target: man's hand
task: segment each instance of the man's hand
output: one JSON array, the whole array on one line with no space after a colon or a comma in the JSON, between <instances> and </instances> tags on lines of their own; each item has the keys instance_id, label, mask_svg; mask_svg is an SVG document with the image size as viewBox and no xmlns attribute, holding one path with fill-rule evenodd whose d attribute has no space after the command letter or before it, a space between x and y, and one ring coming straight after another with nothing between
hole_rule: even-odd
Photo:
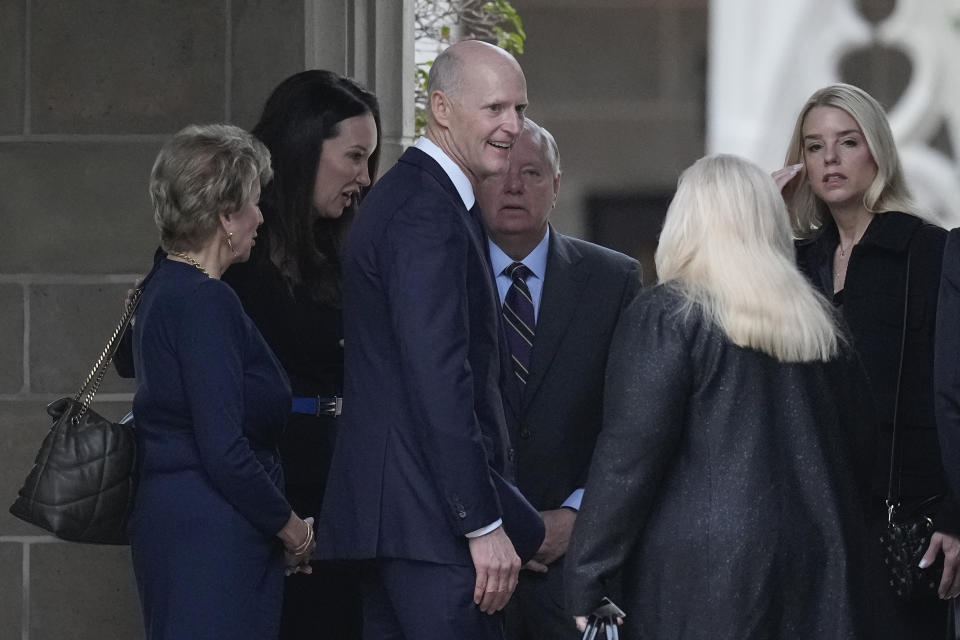
<instances>
[{"instance_id":1,"label":"man's hand","mask_svg":"<svg viewBox=\"0 0 960 640\"><path fill-rule=\"evenodd\" d=\"M469 547L477 576L475 586L474 601L484 613L492 614L501 610L506 605L516 588L520 566L520 561L512 543L501 526L494 530L481 536L468 539Z\"/></svg>"},{"instance_id":2,"label":"man's hand","mask_svg":"<svg viewBox=\"0 0 960 640\"><path fill-rule=\"evenodd\" d=\"M521 568L523 570L528 570L539 573L546 573L549 571L549 567L533 559L529 559Z\"/></svg>"},{"instance_id":3,"label":"man's hand","mask_svg":"<svg viewBox=\"0 0 960 640\"><path fill-rule=\"evenodd\" d=\"M530 568L536 571L540 571L539 567L535 565L534 560L540 566L547 567L565 554L569 544L572 531L577 515L576 511L566 508L552 510L540 511L545 527L545 537L541 546L530 563Z\"/></svg>"},{"instance_id":4,"label":"man's hand","mask_svg":"<svg viewBox=\"0 0 960 640\"><path fill-rule=\"evenodd\" d=\"M932 565L936 560L938 553L942 552L944 556L944 568L938 591L940 598L945 599L955 598L960 592L960 539L952 535L942 532L935 532L931 538L930 544L919 565L922 568Z\"/></svg>"}]
</instances>

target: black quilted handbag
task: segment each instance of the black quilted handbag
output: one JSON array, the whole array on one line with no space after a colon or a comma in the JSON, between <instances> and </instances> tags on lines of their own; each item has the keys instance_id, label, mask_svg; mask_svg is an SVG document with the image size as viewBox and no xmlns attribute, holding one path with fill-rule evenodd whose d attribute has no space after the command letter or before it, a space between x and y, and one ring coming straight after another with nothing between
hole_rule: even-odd
<instances>
[{"instance_id":1,"label":"black quilted handbag","mask_svg":"<svg viewBox=\"0 0 960 640\"><path fill-rule=\"evenodd\" d=\"M85 543L127 544L126 525L131 509L135 486L136 441L132 422L113 423L92 410L90 406L118 344L137 308L142 292L142 286L135 290L118 326L76 396L57 399L46 408L53 420L52 428L46 436L36 457L35 463L10 510L14 516L48 531L61 539Z\"/></svg>"},{"instance_id":2,"label":"black quilted handbag","mask_svg":"<svg viewBox=\"0 0 960 640\"><path fill-rule=\"evenodd\" d=\"M899 598L906 600L922 598L936 598L943 569L943 559L940 555L934 564L924 569L919 568L918 563L928 548L934 529L933 519L923 514L924 510L939 501L944 496L935 496L926 500L911 511L913 515L904 518L897 514L895 509L891 509L887 527L881 536L881 542L884 561L889 577L889 584Z\"/></svg>"}]
</instances>

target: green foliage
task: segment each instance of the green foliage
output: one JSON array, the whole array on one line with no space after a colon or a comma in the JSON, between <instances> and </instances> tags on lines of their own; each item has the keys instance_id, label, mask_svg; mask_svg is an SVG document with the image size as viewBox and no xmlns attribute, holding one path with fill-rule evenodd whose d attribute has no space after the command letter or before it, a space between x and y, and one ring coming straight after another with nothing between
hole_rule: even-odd
<instances>
[{"instance_id":1,"label":"green foliage","mask_svg":"<svg viewBox=\"0 0 960 640\"><path fill-rule=\"evenodd\" d=\"M417 66L415 71L416 85L415 112L415 131L417 136L421 135L425 129L426 125L426 88L429 70L432 65L433 61L429 61Z\"/></svg>"},{"instance_id":2,"label":"green foliage","mask_svg":"<svg viewBox=\"0 0 960 640\"><path fill-rule=\"evenodd\" d=\"M493 15L499 16L500 20L493 28L497 45L515 55L523 53L526 36L522 26L522 21L518 13L508 0L495 0L484 4L483 9ZM509 25L510 30L505 29L500 25L505 23Z\"/></svg>"},{"instance_id":3,"label":"green foliage","mask_svg":"<svg viewBox=\"0 0 960 640\"><path fill-rule=\"evenodd\" d=\"M523 54L526 37L520 15L508 0L417 0L415 7L415 36L418 41L422 38L434 40L447 45L459 40L478 39L494 44L515 55ZM426 83L432 60L418 65L415 71L416 92L415 99L415 128L418 136L425 130L427 102ZM453 36L455 32L461 33L458 37Z\"/></svg>"}]
</instances>

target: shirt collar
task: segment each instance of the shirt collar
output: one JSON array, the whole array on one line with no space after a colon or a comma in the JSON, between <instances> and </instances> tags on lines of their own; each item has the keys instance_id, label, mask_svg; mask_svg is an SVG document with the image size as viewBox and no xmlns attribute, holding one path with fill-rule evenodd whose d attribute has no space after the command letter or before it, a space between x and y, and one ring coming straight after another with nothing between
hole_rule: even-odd
<instances>
[{"instance_id":1,"label":"shirt collar","mask_svg":"<svg viewBox=\"0 0 960 640\"><path fill-rule=\"evenodd\" d=\"M531 272L533 276L543 280L545 275L548 253L550 230L549 224L543 238L533 250L525 257L521 261ZM488 238L488 246L492 268L495 275L499 276L514 260L507 255L501 248Z\"/></svg>"},{"instance_id":2,"label":"shirt collar","mask_svg":"<svg viewBox=\"0 0 960 640\"><path fill-rule=\"evenodd\" d=\"M415 142L414 146L428 155L438 163L450 179L457 190L467 210L472 208L476 200L472 185L464 172L440 147L426 137L422 136Z\"/></svg>"}]
</instances>

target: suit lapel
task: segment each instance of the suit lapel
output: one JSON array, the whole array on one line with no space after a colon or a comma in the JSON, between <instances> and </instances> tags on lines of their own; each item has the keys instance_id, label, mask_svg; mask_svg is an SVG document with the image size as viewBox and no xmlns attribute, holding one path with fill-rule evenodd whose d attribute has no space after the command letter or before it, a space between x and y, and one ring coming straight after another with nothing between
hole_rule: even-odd
<instances>
[{"instance_id":1,"label":"suit lapel","mask_svg":"<svg viewBox=\"0 0 960 640\"><path fill-rule=\"evenodd\" d=\"M577 267L582 257L578 250L563 236L551 228L547 265L531 359L531 366L526 388L522 395L522 405L524 409L529 405L551 365L576 309L578 301L590 274Z\"/></svg>"},{"instance_id":2,"label":"suit lapel","mask_svg":"<svg viewBox=\"0 0 960 640\"><path fill-rule=\"evenodd\" d=\"M452 181L440 165L426 153L415 147L409 147L398 161L412 164L422 169L435 179L448 195L468 229L472 244L487 263L487 249L485 245L485 237L479 212L478 203L474 205L475 211L467 210L460 195ZM493 291L497 291L494 285Z\"/></svg>"}]
</instances>

